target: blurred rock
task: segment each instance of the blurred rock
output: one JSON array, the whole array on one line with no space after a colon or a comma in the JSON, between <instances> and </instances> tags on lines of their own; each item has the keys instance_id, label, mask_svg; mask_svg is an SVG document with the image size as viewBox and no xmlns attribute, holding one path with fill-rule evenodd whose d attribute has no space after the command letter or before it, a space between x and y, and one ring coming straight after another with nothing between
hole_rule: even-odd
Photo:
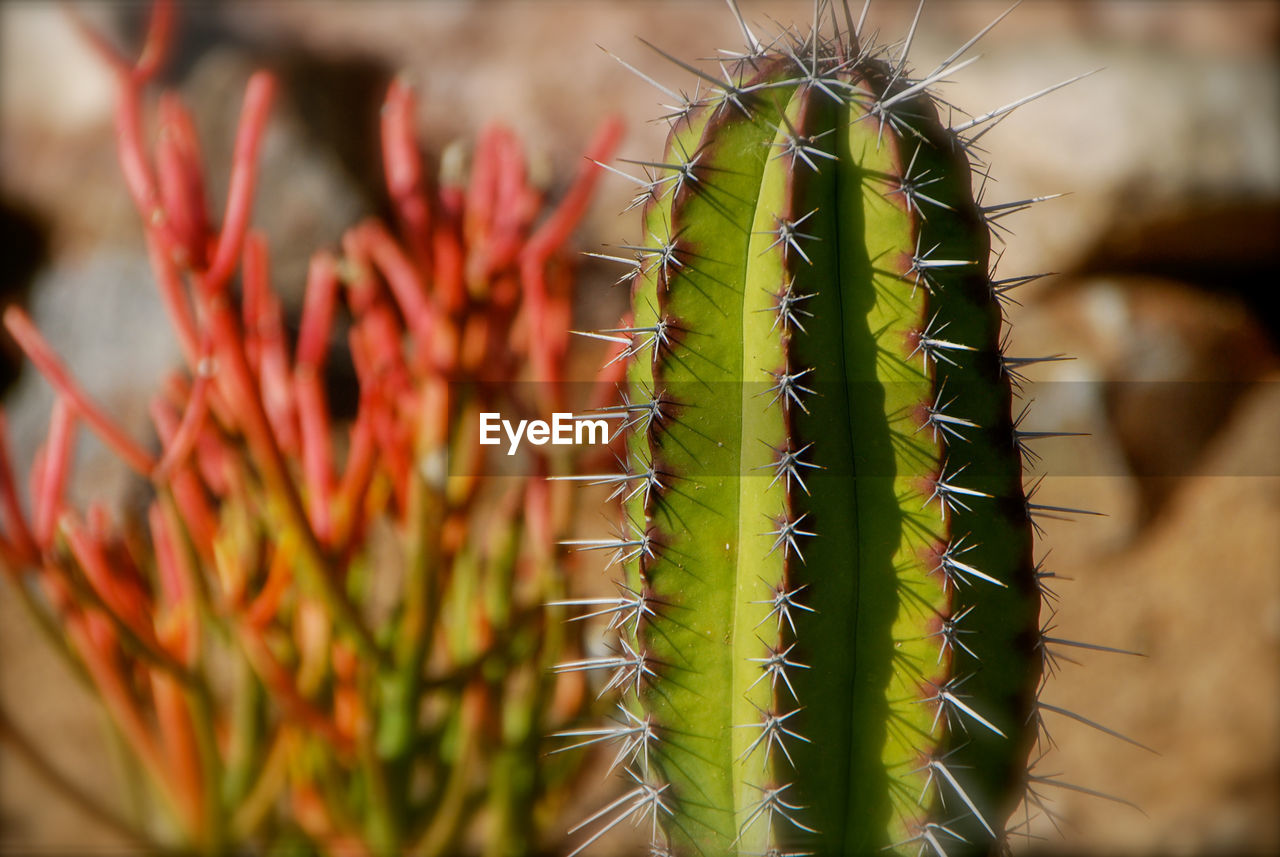
<instances>
[{"instance_id":1,"label":"blurred rock","mask_svg":"<svg viewBox=\"0 0 1280 857\"><path fill-rule=\"evenodd\" d=\"M65 260L40 275L33 284L30 310L33 320L81 384L134 437L146 446L151 436L147 414L148 399L164 375L180 363L180 355L155 292L146 258L140 255L99 250L78 261ZM89 793L121 812L126 798L97 703L85 693L32 624L6 581L0 601L0 652L4 653L0 677L0 701L60 771ZM109 831L90 821L5 752L0 758L0 853L29 853L36 842L47 854L82 854L90 843L96 853L127 853L126 847ZM141 514L146 486L81 424L69 496L79 509L89 502L103 502L116 515ZM53 395L48 383L28 364L4 402L18 484L24 494L34 452L46 436Z\"/></svg>"},{"instance_id":2,"label":"blurred rock","mask_svg":"<svg viewBox=\"0 0 1280 857\"><path fill-rule=\"evenodd\" d=\"M1014 231L1002 267L1005 275L1064 269L1080 262L1083 251L1105 239L1109 230L1147 219L1192 200L1201 205L1235 199L1274 199L1280 196L1280 65L1265 56L1187 56L1164 51L1139 52L1101 42L1029 42L1019 46L999 42L986 48L982 61L964 70L946 98L973 111L995 108L1043 87L1098 68L1102 71L1022 108L982 138L995 182L987 187L986 201L995 203L1063 192L1070 194L1006 222Z\"/></svg>"},{"instance_id":3,"label":"blurred rock","mask_svg":"<svg viewBox=\"0 0 1280 857\"><path fill-rule=\"evenodd\" d=\"M1012 334L1013 353L1074 355L1073 361L1036 366L1027 396L1035 400L1026 425L1034 430L1081 431L1094 435L1089 441L1042 441L1035 449L1045 458L1038 469L1058 476L1132 476L1134 495L1128 504L1135 532L1156 516L1180 480L1200 469L1205 448L1220 429L1230 421L1237 401L1250 393L1253 382L1280 366L1280 357L1261 324L1240 299L1227 295L1212 295L1180 283L1153 277L1119 276L1061 280L1020 313Z\"/></svg>"},{"instance_id":4,"label":"blurred rock","mask_svg":"<svg viewBox=\"0 0 1280 857\"><path fill-rule=\"evenodd\" d=\"M149 400L167 374L181 368L181 355L156 292L146 257L103 249L80 262L69 262L44 272L33 284L29 312L34 322L83 388L139 442L148 446L154 437L148 415ZM140 487L136 477L81 422L70 498L78 505L97 500L117 509ZM26 488L26 471L36 449L46 436L53 394L48 382L29 364L24 365L21 378L5 400L20 488Z\"/></svg>"},{"instance_id":5,"label":"blurred rock","mask_svg":"<svg viewBox=\"0 0 1280 857\"><path fill-rule=\"evenodd\" d=\"M1056 568L1065 576L1056 620L1062 637L1145 652L1146 658L1071 651L1085 666L1066 665L1049 686L1045 699L1140 740L1161 753L1157 758L1084 726L1057 718L1050 724L1061 747L1042 762L1045 772L1061 772L1063 780L1138 803L1145 816L1129 807L1065 790L1048 790L1065 821L1067 854L1280 854L1280 777L1280 621L1280 461L1280 375L1273 375L1247 394L1196 470L1170 500L1166 515L1131 549L1109 555L1097 552ZM1081 532L1049 521L1048 543L1061 543ZM1042 818L1035 829L1058 842ZM1223 475L1254 472L1269 476Z\"/></svg>"},{"instance_id":6,"label":"blurred rock","mask_svg":"<svg viewBox=\"0 0 1280 857\"><path fill-rule=\"evenodd\" d=\"M1098 236L1098 243L1087 249L1075 272L1076 276L1107 275L1152 275L1191 284L1203 290L1232 298L1248 311L1256 325L1268 333L1274 350L1280 350L1280 292L1273 286L1280 278L1280 196L1255 200L1243 195L1228 201L1185 200L1170 209L1120 220Z\"/></svg>"},{"instance_id":7,"label":"blurred rock","mask_svg":"<svg viewBox=\"0 0 1280 857\"><path fill-rule=\"evenodd\" d=\"M25 131L41 130L56 135L75 135L109 120L114 98L114 86L95 56L84 50L80 37L69 25L65 12L53 4L7 4L0 15L0 116L6 126L22 125ZM100 23L102 17L89 14Z\"/></svg>"}]
</instances>

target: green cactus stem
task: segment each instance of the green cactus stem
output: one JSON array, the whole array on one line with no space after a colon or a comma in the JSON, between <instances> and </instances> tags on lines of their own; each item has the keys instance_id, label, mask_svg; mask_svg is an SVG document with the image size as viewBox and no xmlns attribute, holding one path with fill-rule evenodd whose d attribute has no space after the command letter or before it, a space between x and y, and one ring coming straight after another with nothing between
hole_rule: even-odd
<instances>
[{"instance_id":1,"label":"green cactus stem","mask_svg":"<svg viewBox=\"0 0 1280 857\"><path fill-rule=\"evenodd\" d=\"M1035 511L1022 486L1023 441L1012 415L1013 390L1027 361L1003 355L1001 297L1009 285L990 274L991 220L1009 207L984 208L975 200L973 151L960 131L980 127L1018 104L951 128L929 88L962 65L963 49L923 79L908 76L905 44L881 49L860 40L851 16L824 37L825 4L817 4L811 33L785 32L766 47L744 26L748 49L712 74L666 56L699 78L699 95L678 105L661 159L641 164L644 241L633 246L632 322L625 328L628 396L617 409L626 424L626 473L608 478L623 499L627 531L613 544L625 573L623 595L608 609L618 633L616 653L565 666L602 670L621 697L621 720L588 740L617 739L630 792L582 825L579 851L625 820L645 826L655 854L712 855L987 853L1000 841L1023 786L1036 731L1036 694L1042 671L1040 574L1032 558Z\"/></svg>"}]
</instances>

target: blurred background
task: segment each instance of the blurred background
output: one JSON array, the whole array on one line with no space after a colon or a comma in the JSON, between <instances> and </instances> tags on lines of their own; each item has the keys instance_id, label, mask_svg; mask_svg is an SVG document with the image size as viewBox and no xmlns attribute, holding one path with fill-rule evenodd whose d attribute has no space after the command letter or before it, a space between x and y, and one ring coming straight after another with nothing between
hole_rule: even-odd
<instances>
[{"instance_id":1,"label":"blurred background","mask_svg":"<svg viewBox=\"0 0 1280 857\"><path fill-rule=\"evenodd\" d=\"M1026 854L1183 855L1280 854L1280 178L1280 4L1266 0L1029 0L979 44L983 58L940 89L947 101L976 115L1082 72L1102 71L1019 110L981 139L992 168L985 200L1000 202L1063 192L1070 194L1008 218L1000 275L1055 273L1018 290L1010 315L1012 354L1075 357L1031 370L1029 429L1088 432L1088 438L1040 441L1037 502L1097 511L1103 516L1045 522L1046 566L1059 576L1055 636L1144 653L1136 657L1073 649L1044 698L1155 748L1153 755L1067 719L1052 723L1057 746L1037 771L1141 807L1068 789L1045 787L1060 828L1036 817L1016 849ZM178 50L165 77L195 110L212 176L224 176L244 82L253 68L270 66L284 82L266 147L256 219L270 235L281 290L299 296L307 257L364 214L386 212L376 134L379 103L392 76L404 73L420 90L423 136L433 156L496 120L515 128L553 188L568 183L595 123L615 111L629 124L623 156L652 159L662 143L661 94L608 57L601 46L677 88L692 82L635 39L642 36L679 56L710 56L741 41L723 3L640 0L420 2L262 2L183 5ZM147 392L178 355L153 294L136 218L120 177L111 138L112 83L51 2L0 5L0 285L4 302L23 302L89 388L142 434ZM111 763L94 708L71 686L12 605L0 602L0 697L49 742L52 757L91 790L112 794ZM114 842L11 759L0 755L0 854L111 852ZM928 70L1007 7L1002 1L941 0L926 7L912 53L914 67ZM49 396L4 343L0 373L20 461L44 432ZM631 189L608 180L578 238L582 249L633 239L637 220L622 216ZM581 267L577 326L608 327L626 303L612 270L587 261ZM126 497L128 480L89 442L80 452L79 497ZM97 4L84 11L124 43L141 31L146 7ZM742 0L753 24L809 22L809 1ZM876 0L869 25L891 39L907 31L916 4ZM579 378L590 379L600 353L582 349ZM604 586L605 576L589 566L584 586Z\"/></svg>"}]
</instances>

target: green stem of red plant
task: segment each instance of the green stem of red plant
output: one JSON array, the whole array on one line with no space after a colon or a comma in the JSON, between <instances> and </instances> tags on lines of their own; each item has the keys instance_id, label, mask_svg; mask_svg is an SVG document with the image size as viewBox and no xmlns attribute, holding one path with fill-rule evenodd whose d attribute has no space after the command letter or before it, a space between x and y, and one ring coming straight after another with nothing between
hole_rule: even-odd
<instances>
[{"instance_id":1,"label":"green stem of red plant","mask_svg":"<svg viewBox=\"0 0 1280 857\"><path fill-rule=\"evenodd\" d=\"M463 713L458 714L458 748L437 801L425 814L429 821L426 827L408 850L409 857L446 857L454 852L467 815L464 810L471 797L471 772L479 738L477 729L479 718ZM459 708L466 708L464 690L464 704Z\"/></svg>"},{"instance_id":2,"label":"green stem of red plant","mask_svg":"<svg viewBox=\"0 0 1280 857\"><path fill-rule=\"evenodd\" d=\"M245 357L242 335L228 299L220 295L206 304L206 314L221 375L228 385L226 392L230 400L242 403L242 425L250 451L264 483L271 512L280 524L280 531L292 532L297 537L299 553L298 573L320 597L337 621L352 637L361 654L382 663L385 655L354 606L339 586L311 526L280 449L271 431L254 378Z\"/></svg>"}]
</instances>

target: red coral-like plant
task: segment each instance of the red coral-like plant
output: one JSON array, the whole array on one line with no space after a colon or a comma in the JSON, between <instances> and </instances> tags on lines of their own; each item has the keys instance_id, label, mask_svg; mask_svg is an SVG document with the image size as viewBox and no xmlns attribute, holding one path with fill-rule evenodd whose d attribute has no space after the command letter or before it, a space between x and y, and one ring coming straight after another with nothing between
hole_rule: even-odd
<instances>
[{"instance_id":1,"label":"red coral-like plant","mask_svg":"<svg viewBox=\"0 0 1280 857\"><path fill-rule=\"evenodd\" d=\"M481 135L466 184L456 175L430 187L415 137L415 95L402 80L391 85L382 112L382 150L397 231L371 219L346 232L339 255L323 250L312 257L295 345L286 334L282 304L270 285L267 241L250 226L260 149L276 85L265 72L253 75L245 93L222 222L210 216L201 153L190 115L173 93L159 97L155 146L145 145L145 92L164 62L174 26L173 3L158 2L139 58L131 63L89 27L80 27L117 80L116 132L121 170L141 220L156 282L187 364L151 400L158 453L136 440L81 388L21 308L10 307L3 324L57 393L47 437L30 468L30 513L22 505L0 415L0 555L8 580L74 671L98 698L150 783L165 821L129 818L76 788L1 711L0 736L90 812L139 845L223 853L232 845L266 848L298 841L337 855L451 854L478 817L491 853L523 853L535 839L535 815L569 773L565 763L535 765L542 735L575 719L586 704L580 677L548 670L576 642L543 605L565 594L556 551L568 508L548 476L569 466L564 454L534 449L524 476L484 480L477 414L492 411L544 416L563 404L572 279L562 248L587 207L598 172L621 136L618 121L605 121L588 148L589 159L556 209L543 215L543 192L529 181L520 142L501 127ZM75 433L83 424L96 432L153 490L144 525L131 527L100 505L77 511L65 500ZM359 383L359 405L349 425L337 425L327 402L325 371L341 318ZM396 591L389 605L377 601L389 578Z\"/></svg>"}]
</instances>

